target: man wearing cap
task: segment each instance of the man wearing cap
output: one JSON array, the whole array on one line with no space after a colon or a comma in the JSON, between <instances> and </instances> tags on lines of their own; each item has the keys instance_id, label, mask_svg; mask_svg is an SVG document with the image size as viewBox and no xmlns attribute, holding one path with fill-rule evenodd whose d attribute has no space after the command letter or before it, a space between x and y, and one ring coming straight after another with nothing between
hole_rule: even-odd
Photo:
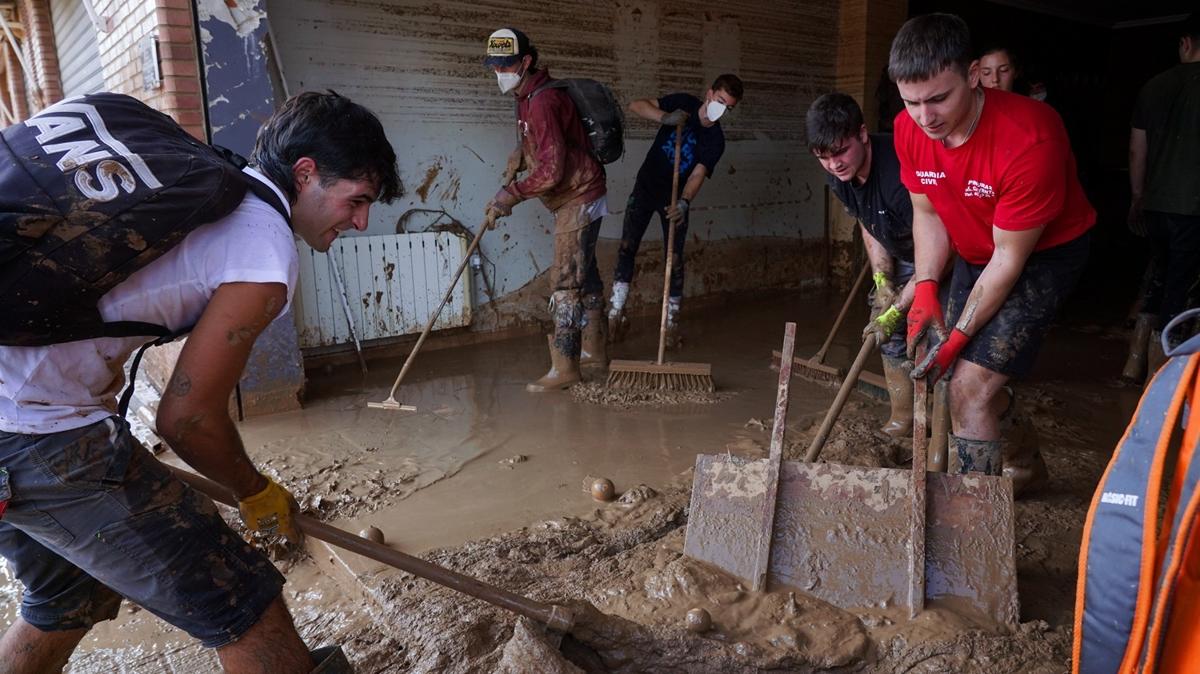
<instances>
[{"instance_id":1,"label":"man wearing cap","mask_svg":"<svg viewBox=\"0 0 1200 674\"><path fill-rule=\"evenodd\" d=\"M551 308L554 331L550 344L551 368L546 375L526 386L527 391L538 392L562 389L580 381L581 351L586 364L606 365L603 287L593 257L602 217L607 214L606 177L602 165L591 155L591 147L574 102L564 90L552 86L553 80L546 69L538 67L538 51L522 31L504 27L488 36L486 63L495 73L501 93L514 95L517 102L517 128L521 143L510 156L501 188L485 208L490 218L508 216L516 204L536 196L555 217L554 262L550 270ZM515 174L524 171L524 177L514 181Z\"/></svg>"},{"instance_id":2,"label":"man wearing cap","mask_svg":"<svg viewBox=\"0 0 1200 674\"><path fill-rule=\"evenodd\" d=\"M718 120L726 111L735 107L743 97L743 84L735 74L723 74L716 78L702 99L688 93L672 93L657 99L648 98L632 101L628 111L642 118L661 125L639 171L634 188L627 202L609 312L609 321L615 338L622 336L629 324L623 312L634 273L636 254L651 218L656 213L660 216L665 250L670 223L674 223L676 229L668 305L668 344L677 345L679 340L678 315L681 304L684 282L684 247L687 237L690 204L698 194L706 178L712 175L725 147L724 133ZM676 209L671 208L676 126L684 123L680 165L680 192Z\"/></svg>"}]
</instances>

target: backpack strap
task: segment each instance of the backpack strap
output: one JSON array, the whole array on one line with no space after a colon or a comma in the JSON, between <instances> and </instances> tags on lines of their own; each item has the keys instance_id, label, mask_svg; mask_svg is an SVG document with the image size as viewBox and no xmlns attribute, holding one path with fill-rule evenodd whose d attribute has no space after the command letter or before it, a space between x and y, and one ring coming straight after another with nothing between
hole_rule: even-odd
<instances>
[{"instance_id":1,"label":"backpack strap","mask_svg":"<svg viewBox=\"0 0 1200 674\"><path fill-rule=\"evenodd\" d=\"M1185 671L1178 668L1179 663L1170 663L1172 651L1180 648L1196 650L1195 617L1174 615L1177 596L1184 598L1182 608L1195 614L1196 581L1192 572L1184 572L1183 568L1195 568L1194 538L1197 510L1200 506L1200 462L1194 459L1200 435L1200 377L1194 377L1183 385L1189 393L1187 402L1191 412L1184 428L1173 482L1164 516L1169 522L1169 527L1163 530L1168 533L1160 554L1161 564L1158 574L1158 583L1138 671L1148 672L1165 671ZM1200 359L1200 355L1192 354L1187 360Z\"/></svg>"},{"instance_id":2,"label":"backpack strap","mask_svg":"<svg viewBox=\"0 0 1200 674\"><path fill-rule=\"evenodd\" d=\"M131 364L126 386L119 401L117 411L121 418L125 419L135 389L137 372L144 353L151 347L168 343L190 332L195 326L191 326L182 330L173 333L169 331L164 335L142 345L136 353ZM147 334L143 331L140 335ZM151 326L158 328L162 326Z\"/></svg>"},{"instance_id":3,"label":"backpack strap","mask_svg":"<svg viewBox=\"0 0 1200 674\"><path fill-rule=\"evenodd\" d=\"M291 216L286 206L280 199L278 194L271 188L252 176L245 176L247 189L272 207L283 216L291 228ZM225 147L213 144L211 146L217 154L236 167L239 171L245 169L249 164L247 160L239 154Z\"/></svg>"},{"instance_id":4,"label":"backpack strap","mask_svg":"<svg viewBox=\"0 0 1200 674\"><path fill-rule=\"evenodd\" d=\"M1195 375L1198 359L1174 358L1159 370L1147 389L1096 490L1085 523L1080 554L1073 650L1073 671L1102 674L1132 671L1138 661L1151 611L1158 546L1158 508L1165 463L1187 395L1187 384Z\"/></svg>"}]
</instances>

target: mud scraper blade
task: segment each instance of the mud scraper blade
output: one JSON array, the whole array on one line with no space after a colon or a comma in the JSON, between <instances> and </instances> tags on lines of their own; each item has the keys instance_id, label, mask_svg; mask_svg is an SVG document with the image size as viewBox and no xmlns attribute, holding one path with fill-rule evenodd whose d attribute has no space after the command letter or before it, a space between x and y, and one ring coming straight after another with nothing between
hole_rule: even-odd
<instances>
[{"instance_id":1,"label":"mud scraper blade","mask_svg":"<svg viewBox=\"0 0 1200 674\"><path fill-rule=\"evenodd\" d=\"M905 606L908 602L912 478L909 470L786 461L780 469L766 587L796 589L843 608ZM950 600L956 607L968 606L1002 624L1017 625L1018 610L1011 480L1001 477L928 473L926 486L925 597L927 601ZM748 582L753 579L754 553L768 476L768 460L745 460L727 454L697 456L684 552Z\"/></svg>"}]
</instances>

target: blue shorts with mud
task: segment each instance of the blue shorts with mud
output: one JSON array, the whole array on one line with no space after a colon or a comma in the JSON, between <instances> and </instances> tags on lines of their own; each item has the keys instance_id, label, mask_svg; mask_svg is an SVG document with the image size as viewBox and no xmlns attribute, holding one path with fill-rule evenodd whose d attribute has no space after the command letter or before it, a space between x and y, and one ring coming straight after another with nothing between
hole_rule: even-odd
<instances>
[{"instance_id":1,"label":"blue shorts with mud","mask_svg":"<svg viewBox=\"0 0 1200 674\"><path fill-rule=\"evenodd\" d=\"M0 523L0 552L25 588L19 612L25 621L44 631L84 628L116 616L122 595L213 648L229 644L244 634L280 594L284 579L267 557L248 544L222 520L211 500L182 484L131 436L124 420L114 417L82 428L42 436L0 432L0 500L9 499Z\"/></svg>"}]
</instances>

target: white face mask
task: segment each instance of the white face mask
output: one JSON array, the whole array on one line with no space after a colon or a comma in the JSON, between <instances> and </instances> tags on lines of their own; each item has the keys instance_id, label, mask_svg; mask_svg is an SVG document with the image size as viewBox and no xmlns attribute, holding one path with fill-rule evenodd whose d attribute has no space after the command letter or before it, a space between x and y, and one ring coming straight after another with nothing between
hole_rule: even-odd
<instances>
[{"instance_id":1,"label":"white face mask","mask_svg":"<svg viewBox=\"0 0 1200 674\"><path fill-rule=\"evenodd\" d=\"M517 73L497 72L496 75L499 87L502 94L507 94L518 86L522 78L522 74Z\"/></svg>"},{"instance_id":2,"label":"white face mask","mask_svg":"<svg viewBox=\"0 0 1200 674\"><path fill-rule=\"evenodd\" d=\"M727 106L716 99L708 102L706 108L706 113L709 120L715 122L726 112Z\"/></svg>"}]
</instances>

